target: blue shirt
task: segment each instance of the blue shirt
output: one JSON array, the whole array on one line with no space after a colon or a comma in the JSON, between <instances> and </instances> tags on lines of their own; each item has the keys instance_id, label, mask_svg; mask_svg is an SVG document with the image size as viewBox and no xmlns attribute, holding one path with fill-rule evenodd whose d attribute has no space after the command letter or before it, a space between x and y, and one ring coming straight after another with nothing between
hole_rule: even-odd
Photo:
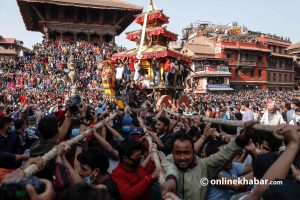
<instances>
[{"instance_id":1,"label":"blue shirt","mask_svg":"<svg viewBox=\"0 0 300 200\"><path fill-rule=\"evenodd\" d=\"M227 189L225 189L219 186L211 186L208 192L207 199L208 200L230 200L231 197L235 194L234 191ZM242 163L233 162L232 164L232 168L230 170L226 171L224 170L219 173L219 175L225 176L233 179L243 175L244 169L245 169L245 165Z\"/></svg>"}]
</instances>

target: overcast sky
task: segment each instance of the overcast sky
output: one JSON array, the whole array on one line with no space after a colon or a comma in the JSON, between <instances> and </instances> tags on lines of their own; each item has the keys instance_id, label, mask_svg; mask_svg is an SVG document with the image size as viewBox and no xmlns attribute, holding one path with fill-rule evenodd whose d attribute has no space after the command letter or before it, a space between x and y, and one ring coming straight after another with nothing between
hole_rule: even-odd
<instances>
[{"instance_id":1,"label":"overcast sky","mask_svg":"<svg viewBox=\"0 0 300 200\"><path fill-rule=\"evenodd\" d=\"M156 7L163 9L166 15L170 17L170 23L168 26L169 30L181 35L183 28L198 20L224 24L236 21L243 25L247 26L251 30L274 34L286 37L290 37L293 42L297 42L300 41L300 0L215 0L154 0ZM18 39L24 41L26 47L30 47L35 43L41 41L42 37L40 33L32 32L27 31L24 24L16 2L16 0L1 0L0 13L0 35L7 37L13 37ZM127 28L123 34L116 38L117 43L127 47L135 47L134 43L125 39L125 32L141 28L141 27L133 23L132 25ZM146 8L149 0L126 0L129 2L139 5Z\"/></svg>"}]
</instances>

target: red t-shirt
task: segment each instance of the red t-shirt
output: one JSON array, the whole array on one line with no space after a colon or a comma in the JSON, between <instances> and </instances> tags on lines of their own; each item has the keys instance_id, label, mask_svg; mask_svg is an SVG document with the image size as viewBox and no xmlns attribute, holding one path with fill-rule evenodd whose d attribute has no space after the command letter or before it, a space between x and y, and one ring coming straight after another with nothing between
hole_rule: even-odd
<instances>
[{"instance_id":1,"label":"red t-shirt","mask_svg":"<svg viewBox=\"0 0 300 200\"><path fill-rule=\"evenodd\" d=\"M122 199L127 200L151 200L151 194L150 187L154 180L151 175L147 174L145 169L141 166L140 166L135 170L129 170L122 166L120 163L112 173L111 176L113 180L117 185Z\"/></svg>"}]
</instances>

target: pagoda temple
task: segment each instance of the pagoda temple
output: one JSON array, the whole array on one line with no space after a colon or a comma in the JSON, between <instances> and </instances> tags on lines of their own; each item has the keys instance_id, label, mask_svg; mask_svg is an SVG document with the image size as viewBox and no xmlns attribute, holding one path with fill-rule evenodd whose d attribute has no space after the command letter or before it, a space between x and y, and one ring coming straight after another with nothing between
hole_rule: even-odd
<instances>
[{"instance_id":1,"label":"pagoda temple","mask_svg":"<svg viewBox=\"0 0 300 200\"><path fill-rule=\"evenodd\" d=\"M121 33L133 22L136 15L142 13L142 7L127 3L121 0L17 0L18 5L24 21L27 30L41 32L48 38L56 40L70 41L75 40L82 40L94 42L104 41L108 42L114 39L114 37Z\"/></svg>"},{"instance_id":2,"label":"pagoda temple","mask_svg":"<svg viewBox=\"0 0 300 200\"><path fill-rule=\"evenodd\" d=\"M152 58L156 58L160 63L161 72L163 70L163 66L167 59L174 59L179 60L187 66L191 62L190 58L184 55L179 52L168 47L168 44L173 41L177 41L178 35L168 31L165 25L169 23L169 18L164 14L162 10L156 10L154 7L153 2L151 0L147 11L141 14L136 16L135 22L143 26L146 18L145 38L142 38L142 34L143 30L139 30L126 33L126 37L128 40L136 42L139 47L134 49L129 50L119 53L113 55L112 60L123 60L127 58L132 60L137 58L141 60L141 66L144 70L148 72L148 77L152 82L152 73L150 65ZM140 45L141 41L143 45Z\"/></svg>"}]
</instances>

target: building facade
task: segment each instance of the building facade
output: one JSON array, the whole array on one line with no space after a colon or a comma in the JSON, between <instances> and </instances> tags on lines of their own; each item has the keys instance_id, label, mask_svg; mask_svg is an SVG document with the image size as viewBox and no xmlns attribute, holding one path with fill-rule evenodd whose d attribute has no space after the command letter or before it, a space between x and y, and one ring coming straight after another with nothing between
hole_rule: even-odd
<instances>
[{"instance_id":1,"label":"building facade","mask_svg":"<svg viewBox=\"0 0 300 200\"><path fill-rule=\"evenodd\" d=\"M251 43L251 40L234 40L230 38L223 38L219 40L215 40L215 46L216 52L215 56L218 58L222 58L227 60L228 64L231 74L230 85L235 89L267 89L267 57L270 53L270 51L265 44L259 43L254 40Z\"/></svg>"},{"instance_id":2,"label":"building facade","mask_svg":"<svg viewBox=\"0 0 300 200\"><path fill-rule=\"evenodd\" d=\"M258 32L249 31L245 26L240 26L236 23L231 23L227 25L218 25L207 22L199 22L199 21L184 29L183 34L183 40L184 44L182 50L184 54L191 56L197 62L196 58L217 58L225 60L231 74L230 79L230 87L237 89L258 89L281 90L293 90L295 85L295 64L293 56L289 54L288 48L291 44L290 39L269 34L265 34ZM198 38L206 38L206 45L194 43L200 39ZM300 44L299 46L293 47L294 53L299 54ZM299 73L296 77L299 77L299 84L300 82L300 66L299 69Z\"/></svg>"},{"instance_id":3,"label":"building facade","mask_svg":"<svg viewBox=\"0 0 300 200\"><path fill-rule=\"evenodd\" d=\"M294 77L296 89L300 90L300 42L297 43L292 45L287 48L288 53L292 56L293 56L293 64L295 72L295 79Z\"/></svg>"},{"instance_id":4,"label":"building facade","mask_svg":"<svg viewBox=\"0 0 300 200\"><path fill-rule=\"evenodd\" d=\"M271 53L267 58L268 67L267 72L267 88L270 90L293 90L295 85L295 73L293 63L293 56L289 55L287 49L291 44L290 40L279 37L265 35L267 36L259 37L258 38L259 41L266 44Z\"/></svg>"},{"instance_id":5,"label":"building facade","mask_svg":"<svg viewBox=\"0 0 300 200\"><path fill-rule=\"evenodd\" d=\"M25 50L28 49L23 46L23 42L15 39L16 38L6 38L2 36L0 36L0 61L3 60L9 60L14 59L16 58L18 53L22 50Z\"/></svg>"},{"instance_id":6,"label":"building facade","mask_svg":"<svg viewBox=\"0 0 300 200\"><path fill-rule=\"evenodd\" d=\"M184 54L192 58L192 63L191 67L192 71L189 76L187 80L188 89L192 90L197 94L202 94L210 92L229 91L234 90L230 86L229 79L230 81L231 74L228 66L224 59L219 58L215 58L215 52L214 43L210 39L203 36L200 36L186 42L181 51Z\"/></svg>"}]
</instances>

